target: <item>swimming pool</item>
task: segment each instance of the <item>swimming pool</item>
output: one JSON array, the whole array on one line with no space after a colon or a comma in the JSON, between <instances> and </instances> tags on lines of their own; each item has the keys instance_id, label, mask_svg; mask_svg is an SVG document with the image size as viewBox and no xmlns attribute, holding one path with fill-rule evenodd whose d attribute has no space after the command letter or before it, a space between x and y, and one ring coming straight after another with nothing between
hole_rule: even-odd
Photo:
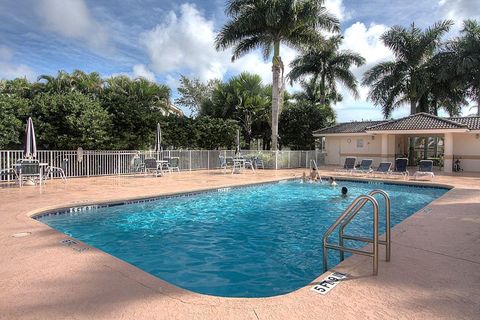
<instances>
[{"instance_id":1,"label":"swimming pool","mask_svg":"<svg viewBox=\"0 0 480 320\"><path fill-rule=\"evenodd\" d=\"M322 273L322 235L356 196L381 188L391 195L392 227L445 193L448 189L386 184L372 184L357 182L339 181L339 186L334 188L324 184L302 184L298 181L281 181L283 182L236 188L227 188L212 192L97 208L39 216L37 219L62 232L136 266L145 271L177 286L204 294L233 297L264 297L288 293L308 284ZM349 234L370 235L372 222L371 209L368 204L347 228ZM338 263L338 252L329 250L329 267ZM384 233L383 201L379 201L381 217L380 232ZM339 196L341 186L349 187L349 198L343 198ZM383 245L380 258L384 258ZM395 259L394 251L391 259Z\"/></svg>"}]
</instances>

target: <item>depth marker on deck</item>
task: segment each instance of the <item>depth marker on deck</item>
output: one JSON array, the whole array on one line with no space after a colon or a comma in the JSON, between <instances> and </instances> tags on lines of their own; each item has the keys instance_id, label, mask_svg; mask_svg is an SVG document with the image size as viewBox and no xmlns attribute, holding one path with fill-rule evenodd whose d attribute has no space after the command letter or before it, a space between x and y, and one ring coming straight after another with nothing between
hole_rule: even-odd
<instances>
[{"instance_id":1,"label":"depth marker on deck","mask_svg":"<svg viewBox=\"0 0 480 320\"><path fill-rule=\"evenodd\" d=\"M313 286L311 290L315 292L320 294L325 295L332 289L341 281L347 278L347 274L342 273L338 272L333 272L314 286Z\"/></svg>"}]
</instances>

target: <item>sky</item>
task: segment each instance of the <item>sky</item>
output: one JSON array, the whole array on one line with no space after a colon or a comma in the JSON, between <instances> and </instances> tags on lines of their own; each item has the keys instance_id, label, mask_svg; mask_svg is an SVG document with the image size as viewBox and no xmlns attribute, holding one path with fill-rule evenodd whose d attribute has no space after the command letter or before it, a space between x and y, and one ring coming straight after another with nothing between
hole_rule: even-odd
<instances>
[{"instance_id":1,"label":"sky","mask_svg":"<svg viewBox=\"0 0 480 320\"><path fill-rule=\"evenodd\" d=\"M103 77L122 74L133 78L142 77L170 86L175 99L180 75L199 78L204 81L214 78L225 79L244 71L260 74L265 83L271 83L271 62L264 60L260 53L255 51L232 63L230 50L217 52L214 47L214 39L217 32L228 19L224 13L225 0L66 0L0 0L0 79L12 79L18 77L25 77L33 81L41 74L55 74L60 70L71 72L76 69L88 72L98 71ZM476 0L325 0L325 7L340 19L344 38L342 49L354 50L366 58L366 65L352 70L359 80L366 70L379 62L393 59L392 53L379 40L380 35L394 25L408 26L413 22L422 29L442 19L453 19L455 24L448 36L457 36L464 19L480 19L480 6ZM356 100L343 89L344 100L334 106L339 121L383 119L380 109L367 100L368 87L360 87L360 98ZM281 55L288 73L288 64L298 53L289 47L281 47ZM406 106L394 112L393 117L400 117L408 114L410 108ZM463 115L475 112L464 107ZM298 85L286 88L292 92L298 89Z\"/></svg>"}]
</instances>

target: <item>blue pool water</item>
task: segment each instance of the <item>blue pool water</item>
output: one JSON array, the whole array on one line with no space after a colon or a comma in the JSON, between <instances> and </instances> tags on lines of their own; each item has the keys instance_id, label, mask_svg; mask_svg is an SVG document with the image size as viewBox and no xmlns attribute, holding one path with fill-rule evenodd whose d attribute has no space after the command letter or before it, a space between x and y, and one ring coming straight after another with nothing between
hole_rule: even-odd
<instances>
[{"instance_id":1,"label":"blue pool water","mask_svg":"<svg viewBox=\"0 0 480 320\"><path fill-rule=\"evenodd\" d=\"M210 192L187 197L168 198L147 202L109 207L59 215L47 215L37 219L62 232L134 265L164 280L183 288L205 294L234 297L263 297L288 293L308 284L322 273L322 236L327 229L356 196L381 188L390 194L393 226L400 222L446 192L447 189L416 187L388 184L375 185L364 183L339 181L339 186L334 188L323 184L302 184L296 180L235 189L225 192ZM370 235L372 224L371 209L368 204L347 228L349 234ZM338 252L329 250L329 265L333 266L338 263ZM342 185L348 187L350 196L346 199L339 196ZM380 197L382 224L383 220L383 202ZM381 258L384 259L384 247L381 246ZM335 231L330 241L335 241ZM385 229L383 224L380 229L383 233Z\"/></svg>"}]
</instances>

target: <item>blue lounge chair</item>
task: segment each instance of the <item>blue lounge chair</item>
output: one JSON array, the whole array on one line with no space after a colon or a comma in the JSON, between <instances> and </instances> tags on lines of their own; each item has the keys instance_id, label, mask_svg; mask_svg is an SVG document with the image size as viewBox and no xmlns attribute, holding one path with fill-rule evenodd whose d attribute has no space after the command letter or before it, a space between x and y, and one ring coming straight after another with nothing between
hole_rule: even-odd
<instances>
[{"instance_id":1,"label":"blue lounge chair","mask_svg":"<svg viewBox=\"0 0 480 320\"><path fill-rule=\"evenodd\" d=\"M362 159L362 160L359 167L352 170L352 173L364 173L368 174L368 173L372 172L372 168L371 168L373 161L372 159Z\"/></svg>"},{"instance_id":2,"label":"blue lounge chair","mask_svg":"<svg viewBox=\"0 0 480 320\"><path fill-rule=\"evenodd\" d=\"M354 170L356 162L356 157L347 157L345 160L345 162L343 168L334 170L337 172L350 172L353 170Z\"/></svg>"},{"instance_id":3,"label":"blue lounge chair","mask_svg":"<svg viewBox=\"0 0 480 320\"><path fill-rule=\"evenodd\" d=\"M391 172L392 162L381 162L377 168L377 169L371 172L374 178L377 175L375 174L385 175L390 173Z\"/></svg>"},{"instance_id":4,"label":"blue lounge chair","mask_svg":"<svg viewBox=\"0 0 480 320\"><path fill-rule=\"evenodd\" d=\"M420 176L427 176L431 178L432 179L434 178L433 167L433 161L431 160L421 160L419 164L418 170L415 172L413 176L415 180Z\"/></svg>"},{"instance_id":5,"label":"blue lounge chair","mask_svg":"<svg viewBox=\"0 0 480 320\"><path fill-rule=\"evenodd\" d=\"M404 177L405 180L409 175L409 173L407 169L408 163L408 159L406 158L397 158L395 161L395 166L394 170L389 174L394 175L400 175Z\"/></svg>"}]
</instances>

